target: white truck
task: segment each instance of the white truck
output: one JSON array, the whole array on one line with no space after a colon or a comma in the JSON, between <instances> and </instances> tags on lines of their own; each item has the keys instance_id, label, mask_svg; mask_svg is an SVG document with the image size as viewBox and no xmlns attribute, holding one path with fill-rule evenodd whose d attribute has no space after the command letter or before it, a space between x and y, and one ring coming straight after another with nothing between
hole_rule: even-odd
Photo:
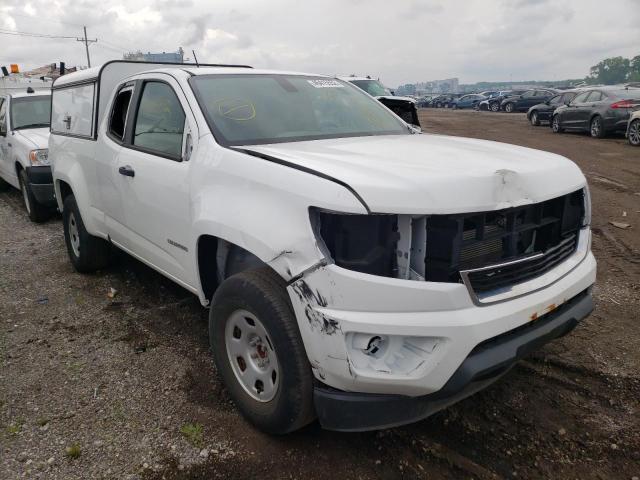
<instances>
[{"instance_id":1,"label":"white truck","mask_svg":"<svg viewBox=\"0 0 640 480\"><path fill-rule=\"evenodd\" d=\"M48 145L51 104L51 92L46 90L36 91L29 86L24 91L0 90L0 191L5 190L12 186L22 191L25 208L31 220L35 222L42 222L48 219L55 211L56 206L50 165L48 157Z\"/></svg>"},{"instance_id":2,"label":"white truck","mask_svg":"<svg viewBox=\"0 0 640 480\"><path fill-rule=\"evenodd\" d=\"M240 411L257 427L271 433L288 433L318 418L325 428L349 431L383 428L419 420L489 385L532 350L572 330L593 308L591 292L597 266L590 249L590 199L585 177L574 163L558 155L500 143L419 133L370 96L339 78L228 66L160 65L113 61L105 66L63 76L53 86L52 132L49 145L54 182L70 260L79 273L104 268L114 247L129 253L193 293L209 308L210 341L217 369Z\"/></svg>"}]
</instances>

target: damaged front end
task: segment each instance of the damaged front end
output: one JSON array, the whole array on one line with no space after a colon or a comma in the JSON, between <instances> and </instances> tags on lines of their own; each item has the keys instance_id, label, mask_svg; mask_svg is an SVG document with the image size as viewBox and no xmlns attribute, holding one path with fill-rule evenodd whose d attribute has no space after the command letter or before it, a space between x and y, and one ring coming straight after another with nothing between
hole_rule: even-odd
<instances>
[{"instance_id":1,"label":"damaged front end","mask_svg":"<svg viewBox=\"0 0 640 480\"><path fill-rule=\"evenodd\" d=\"M407 99L407 100L401 98L387 97L377 97L378 100L397 115L404 121L409 124L414 125L419 127L420 125L418 114L415 102Z\"/></svg>"}]
</instances>

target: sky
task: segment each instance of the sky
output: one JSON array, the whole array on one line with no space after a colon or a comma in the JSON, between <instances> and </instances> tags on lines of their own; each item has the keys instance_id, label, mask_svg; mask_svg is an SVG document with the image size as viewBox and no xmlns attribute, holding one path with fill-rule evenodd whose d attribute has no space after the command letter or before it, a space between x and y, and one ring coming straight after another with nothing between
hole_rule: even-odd
<instances>
[{"instance_id":1,"label":"sky","mask_svg":"<svg viewBox=\"0 0 640 480\"><path fill-rule=\"evenodd\" d=\"M293 0L126 0L0 0L0 32L19 32L80 37L86 24L89 38L99 39L90 46L92 66L120 58L127 51L176 51L181 45L191 60L194 49L200 63L240 63L262 68L329 74L376 76L389 86L455 77L462 83L485 81L556 80L586 77L591 66L610 56L632 57L640 54L640 0L397 0L327 0L315 1ZM0 34L0 65L19 64L22 70L61 61L70 66L87 64L84 44L73 39L41 38Z\"/></svg>"}]
</instances>

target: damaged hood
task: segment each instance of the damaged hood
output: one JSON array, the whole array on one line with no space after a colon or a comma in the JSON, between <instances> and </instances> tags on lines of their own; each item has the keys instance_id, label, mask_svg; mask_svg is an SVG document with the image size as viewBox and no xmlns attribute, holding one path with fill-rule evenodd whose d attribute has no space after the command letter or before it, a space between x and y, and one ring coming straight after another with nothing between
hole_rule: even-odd
<instances>
[{"instance_id":1,"label":"damaged hood","mask_svg":"<svg viewBox=\"0 0 640 480\"><path fill-rule=\"evenodd\" d=\"M574 191L584 186L586 181L579 168L570 160L555 154L498 142L428 134L345 138L249 146L245 149L278 158L333 177L349 185L361 196L372 212L406 214L443 214L493 210L540 202Z\"/></svg>"},{"instance_id":2,"label":"damaged hood","mask_svg":"<svg viewBox=\"0 0 640 480\"><path fill-rule=\"evenodd\" d=\"M48 148L49 131L49 127L44 128L32 128L15 130L15 134L20 137L24 139L26 144L33 144L33 149L44 149Z\"/></svg>"}]
</instances>

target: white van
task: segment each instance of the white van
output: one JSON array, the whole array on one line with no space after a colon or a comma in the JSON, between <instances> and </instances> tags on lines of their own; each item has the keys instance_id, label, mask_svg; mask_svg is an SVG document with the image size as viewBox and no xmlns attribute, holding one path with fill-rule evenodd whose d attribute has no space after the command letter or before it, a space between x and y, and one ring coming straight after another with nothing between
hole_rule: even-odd
<instances>
[{"instance_id":1,"label":"white van","mask_svg":"<svg viewBox=\"0 0 640 480\"><path fill-rule=\"evenodd\" d=\"M347 82L321 75L226 67L111 62L102 67L64 76L53 85L52 132L49 145L55 186L69 257L76 270L86 273L106 266L111 248L122 249L198 296L203 306L210 307L209 332L217 369L238 407L249 420L266 432L285 433L301 427L317 417L325 429L362 430L389 427L421 419L491 384L530 351L572 330L593 308L591 293L597 266L590 249L590 200L585 177L574 163L558 155L501 143L420 133L369 95Z\"/></svg>"},{"instance_id":2,"label":"white van","mask_svg":"<svg viewBox=\"0 0 640 480\"><path fill-rule=\"evenodd\" d=\"M47 90L35 90L31 87L27 87L21 92L15 88L0 90L0 190L4 190L12 186L22 191L25 208L31 220L35 222L46 221L56 210L52 178L48 155L48 145L51 104L51 93Z\"/></svg>"}]
</instances>

